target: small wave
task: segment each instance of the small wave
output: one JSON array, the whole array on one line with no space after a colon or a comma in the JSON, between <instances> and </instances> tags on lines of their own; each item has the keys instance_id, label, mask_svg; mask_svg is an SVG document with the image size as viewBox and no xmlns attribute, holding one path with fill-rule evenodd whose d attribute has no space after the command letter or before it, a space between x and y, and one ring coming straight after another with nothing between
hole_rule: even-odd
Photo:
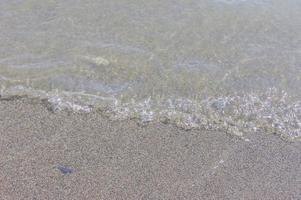
<instances>
[{"instance_id":1,"label":"small wave","mask_svg":"<svg viewBox=\"0 0 301 200\"><path fill-rule=\"evenodd\" d=\"M36 90L22 86L15 86L12 88L6 89L1 91L1 96L26 95L42 99L46 99L50 103L52 111L71 110L75 112L85 112L100 111L105 115L112 120L117 120L134 119L141 124L145 124L155 121L172 124L187 130L193 129L217 130L242 137L248 133L254 133L261 131L272 134L276 134L288 140L300 140L301 136L301 101L290 102L286 93L275 89L271 89L263 93L251 93L247 94L211 97L196 100L175 97L166 99L159 101L151 97L142 100L132 99L124 101L115 97L103 97L82 92L69 92L56 90L48 92Z\"/></svg>"}]
</instances>

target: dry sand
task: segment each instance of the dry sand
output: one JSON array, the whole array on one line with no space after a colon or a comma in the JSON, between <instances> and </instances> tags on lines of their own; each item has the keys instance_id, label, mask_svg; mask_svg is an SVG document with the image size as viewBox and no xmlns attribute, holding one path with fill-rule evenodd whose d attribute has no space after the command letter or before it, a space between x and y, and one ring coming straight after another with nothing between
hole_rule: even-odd
<instances>
[{"instance_id":1,"label":"dry sand","mask_svg":"<svg viewBox=\"0 0 301 200\"><path fill-rule=\"evenodd\" d=\"M220 132L194 130L186 131L171 126L160 124L151 124L145 127L138 126L134 121L112 122L97 113L79 114L64 112L52 113L41 103L26 99L0 100L0 199L6 200L31 199L232 199L301 199L301 151L300 142L291 143L282 140L277 136L257 133L246 136L245 140Z\"/></svg>"}]
</instances>

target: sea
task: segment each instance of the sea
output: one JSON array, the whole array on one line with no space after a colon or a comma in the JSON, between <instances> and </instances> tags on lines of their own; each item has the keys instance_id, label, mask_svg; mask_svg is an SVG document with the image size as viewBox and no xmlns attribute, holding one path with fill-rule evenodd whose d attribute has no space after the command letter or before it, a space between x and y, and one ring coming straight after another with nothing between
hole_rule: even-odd
<instances>
[{"instance_id":1,"label":"sea","mask_svg":"<svg viewBox=\"0 0 301 200\"><path fill-rule=\"evenodd\" d=\"M242 137L246 134L255 134L259 131L278 135L289 140L301 140L301 0L295 0L85 0L0 0L0 98L20 96L45 100L51 105L53 111L70 110L74 112L100 112L113 120L137 120L141 125L156 122L172 124L184 129L217 130Z\"/></svg>"}]
</instances>

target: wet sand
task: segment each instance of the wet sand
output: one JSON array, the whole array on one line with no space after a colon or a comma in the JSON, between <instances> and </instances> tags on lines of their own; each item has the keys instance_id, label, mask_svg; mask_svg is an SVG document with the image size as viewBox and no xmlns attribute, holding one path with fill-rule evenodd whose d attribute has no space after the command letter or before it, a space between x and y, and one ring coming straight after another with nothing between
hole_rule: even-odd
<instances>
[{"instance_id":1,"label":"wet sand","mask_svg":"<svg viewBox=\"0 0 301 200\"><path fill-rule=\"evenodd\" d=\"M42 102L25 99L0 100L0 199L6 200L27 199L298 199L301 195L301 149L300 142L291 143L283 140L277 136L260 133L248 135L243 139L220 132L195 130L189 131L181 130L170 125L154 123L144 127L138 126L134 121L112 122L97 113L84 114L65 112L52 113Z\"/></svg>"}]
</instances>

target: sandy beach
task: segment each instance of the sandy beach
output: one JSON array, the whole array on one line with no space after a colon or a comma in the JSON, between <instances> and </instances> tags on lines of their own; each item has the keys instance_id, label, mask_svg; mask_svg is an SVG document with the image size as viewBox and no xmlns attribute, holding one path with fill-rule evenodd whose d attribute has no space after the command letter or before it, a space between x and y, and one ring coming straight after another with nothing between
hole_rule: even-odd
<instances>
[{"instance_id":1,"label":"sandy beach","mask_svg":"<svg viewBox=\"0 0 301 200\"><path fill-rule=\"evenodd\" d=\"M186 131L169 125L153 123L143 127L139 126L133 121L110 121L98 113L81 114L64 111L54 113L48 110L46 106L38 100L22 99L0 100L0 199L7 200L30 199L301 199L301 149L300 142L288 142L275 135L268 135L263 133L249 134L243 139L220 132L196 130Z\"/></svg>"}]
</instances>

